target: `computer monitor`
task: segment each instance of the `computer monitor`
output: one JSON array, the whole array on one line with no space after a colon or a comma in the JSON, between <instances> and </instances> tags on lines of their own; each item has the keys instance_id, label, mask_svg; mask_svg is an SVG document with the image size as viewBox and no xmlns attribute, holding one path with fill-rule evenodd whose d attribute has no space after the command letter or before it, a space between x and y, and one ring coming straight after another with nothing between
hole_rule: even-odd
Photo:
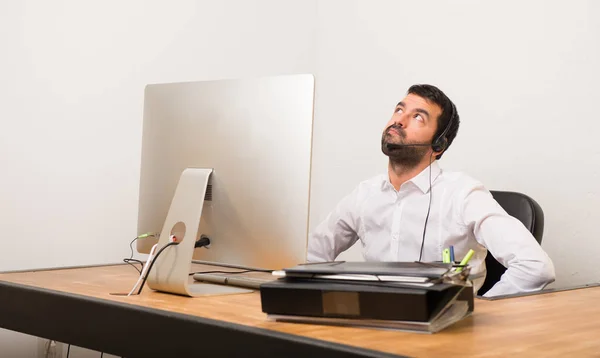
<instances>
[{"instance_id":1,"label":"computer monitor","mask_svg":"<svg viewBox=\"0 0 600 358\"><path fill-rule=\"evenodd\" d=\"M211 239L210 247L193 249L193 259L205 262L272 269L292 266L305 261L308 230L314 91L314 77L310 75L286 75L281 76L246 79L157 84L148 85L145 90L138 226L138 233L177 233L178 227L164 227L181 176L186 168L207 168L211 170L205 197L180 196L201 205L201 213L196 240L203 234ZM137 240L137 251L147 254L158 239L147 238Z\"/></svg>"}]
</instances>

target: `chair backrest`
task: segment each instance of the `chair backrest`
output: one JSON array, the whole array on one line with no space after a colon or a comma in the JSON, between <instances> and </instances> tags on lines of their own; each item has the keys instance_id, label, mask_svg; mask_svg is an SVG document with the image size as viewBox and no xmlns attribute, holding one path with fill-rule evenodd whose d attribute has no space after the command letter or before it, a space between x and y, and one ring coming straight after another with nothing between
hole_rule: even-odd
<instances>
[{"instance_id":1,"label":"chair backrest","mask_svg":"<svg viewBox=\"0 0 600 358\"><path fill-rule=\"evenodd\" d=\"M537 242L541 244L542 240L544 225L544 216L543 211L537 202L525 194L515 192L499 191L490 191L493 197L508 214L516 218L523 223L526 228L533 234ZM478 295L482 295L497 283L506 270L506 268L496 260L489 251L485 259L487 270L487 274L483 286L478 290Z\"/></svg>"}]
</instances>

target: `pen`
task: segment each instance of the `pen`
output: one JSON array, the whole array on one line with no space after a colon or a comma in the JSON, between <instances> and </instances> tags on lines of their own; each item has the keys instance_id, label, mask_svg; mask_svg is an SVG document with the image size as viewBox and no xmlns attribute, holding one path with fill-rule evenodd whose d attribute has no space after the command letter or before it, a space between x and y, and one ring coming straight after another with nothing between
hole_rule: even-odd
<instances>
[{"instance_id":1,"label":"pen","mask_svg":"<svg viewBox=\"0 0 600 358\"><path fill-rule=\"evenodd\" d=\"M460 263L461 266L466 266L472 257L474 253L474 250L470 249L466 255ZM456 271L459 272L461 272L463 268L464 267L458 267Z\"/></svg>"},{"instance_id":2,"label":"pen","mask_svg":"<svg viewBox=\"0 0 600 358\"><path fill-rule=\"evenodd\" d=\"M451 245L449 246L450 254L450 262L454 264L455 262L455 258L453 245Z\"/></svg>"},{"instance_id":3,"label":"pen","mask_svg":"<svg viewBox=\"0 0 600 358\"><path fill-rule=\"evenodd\" d=\"M442 256L442 262L445 263L450 263L450 250L447 248L446 247L443 251Z\"/></svg>"}]
</instances>

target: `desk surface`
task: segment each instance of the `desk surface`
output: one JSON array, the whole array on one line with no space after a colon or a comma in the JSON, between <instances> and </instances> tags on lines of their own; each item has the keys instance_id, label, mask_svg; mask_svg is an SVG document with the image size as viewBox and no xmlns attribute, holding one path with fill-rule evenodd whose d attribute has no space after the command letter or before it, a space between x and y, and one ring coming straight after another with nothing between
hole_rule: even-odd
<instances>
[{"instance_id":1,"label":"desk surface","mask_svg":"<svg viewBox=\"0 0 600 358\"><path fill-rule=\"evenodd\" d=\"M31 309L9 299L17 297L15 289L24 288L33 289L37 292L65 293L71 298L70 305L76 311L77 298L93 298L96 303L121 303L115 306L121 309L132 307L143 308L146 312L157 311L182 314L178 319L185 320L185 315L231 323L236 325L256 327L267 333L281 333L357 348L367 349L364 355L369 355L369 350L400 355L417 356L455 356L459 354L464 357L482 357L516 355L567 355L579 356L600 355L600 287L552 293L494 301L476 300L474 314L441 332L432 335L360 328L284 323L269 321L261 310L259 292L222 296L190 298L155 292L145 287L141 295L128 297L109 295L115 292L127 292L137 279L137 272L127 265L94 267L0 274L0 299L5 307L0 309L0 323L2 327L36 335L47 334L34 328L33 324L23 323L16 324L15 320L41 320L38 316L26 316ZM71 324L95 324L80 317L69 317L70 309L60 313ZM208 268L193 264L193 271L202 271ZM54 302L47 296L40 304ZM124 334L117 328L113 327L114 334ZM144 322L137 322L138 329L143 329ZM9 318L1 319L5 314L13 315Z\"/></svg>"}]
</instances>

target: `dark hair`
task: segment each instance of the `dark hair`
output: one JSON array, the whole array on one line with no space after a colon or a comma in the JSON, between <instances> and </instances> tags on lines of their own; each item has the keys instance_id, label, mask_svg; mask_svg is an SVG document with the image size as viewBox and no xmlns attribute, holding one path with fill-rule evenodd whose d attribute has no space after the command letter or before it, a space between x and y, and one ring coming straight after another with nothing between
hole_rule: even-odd
<instances>
[{"instance_id":1,"label":"dark hair","mask_svg":"<svg viewBox=\"0 0 600 358\"><path fill-rule=\"evenodd\" d=\"M440 106L443 111L437 119L437 129L433 138L434 142L444 131L449 124L451 122L445 136L447 143L446 147L442 153L436 156L436 159L440 159L442 155L448 148L451 144L456 136L458 131L460 121L458 113L454 104L441 90L434 86L426 84L417 84L410 87L407 94L414 94Z\"/></svg>"}]
</instances>

